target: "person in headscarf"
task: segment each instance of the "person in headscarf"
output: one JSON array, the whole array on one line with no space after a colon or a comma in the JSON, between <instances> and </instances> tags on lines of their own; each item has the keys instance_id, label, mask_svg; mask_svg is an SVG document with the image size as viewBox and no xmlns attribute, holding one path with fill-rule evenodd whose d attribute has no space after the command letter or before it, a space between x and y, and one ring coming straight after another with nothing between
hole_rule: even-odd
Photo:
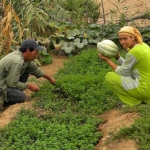
<instances>
[{"instance_id":1,"label":"person in headscarf","mask_svg":"<svg viewBox=\"0 0 150 150\"><path fill-rule=\"evenodd\" d=\"M129 106L135 106L144 103L150 104L150 93L149 95L150 89L150 48L147 44L142 41L142 36L138 29L131 26L126 26L122 28L121 28L118 33L119 41L123 48L127 50L127 54L126 54L125 58L121 57L119 52L116 57L117 63L116 65L111 59L104 56L98 53L98 57L106 61L114 71L115 72L108 72L105 77L105 79L107 82L109 86L117 95L122 102Z\"/></svg>"}]
</instances>

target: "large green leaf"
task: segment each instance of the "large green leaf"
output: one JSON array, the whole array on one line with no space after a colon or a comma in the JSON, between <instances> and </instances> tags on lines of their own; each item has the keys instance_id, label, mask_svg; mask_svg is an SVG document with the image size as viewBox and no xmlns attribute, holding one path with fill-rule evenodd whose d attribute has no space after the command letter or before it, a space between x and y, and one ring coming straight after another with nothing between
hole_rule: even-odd
<instances>
[{"instance_id":1,"label":"large green leaf","mask_svg":"<svg viewBox=\"0 0 150 150\"><path fill-rule=\"evenodd\" d=\"M65 9L61 7L57 4L56 6L52 8L49 12L49 16L50 15L52 19L57 20L57 22L59 22L66 21L68 17L68 13Z\"/></svg>"},{"instance_id":2,"label":"large green leaf","mask_svg":"<svg viewBox=\"0 0 150 150\"><path fill-rule=\"evenodd\" d=\"M88 43L95 44L96 44L101 41L101 38L97 37L99 38L94 38L90 37L88 41L90 42Z\"/></svg>"},{"instance_id":3,"label":"large green leaf","mask_svg":"<svg viewBox=\"0 0 150 150\"><path fill-rule=\"evenodd\" d=\"M65 42L63 46L62 45L61 50L62 50L67 54L71 54L75 49L75 45L74 47L73 42Z\"/></svg>"},{"instance_id":4,"label":"large green leaf","mask_svg":"<svg viewBox=\"0 0 150 150\"><path fill-rule=\"evenodd\" d=\"M82 41L78 38L77 37L74 41L74 45L78 48L80 49L84 47L87 43L87 40L85 39L81 42Z\"/></svg>"},{"instance_id":5,"label":"large green leaf","mask_svg":"<svg viewBox=\"0 0 150 150\"><path fill-rule=\"evenodd\" d=\"M68 29L66 30L67 38L68 39L74 39L75 37L76 36L80 34L80 30L76 29Z\"/></svg>"}]
</instances>

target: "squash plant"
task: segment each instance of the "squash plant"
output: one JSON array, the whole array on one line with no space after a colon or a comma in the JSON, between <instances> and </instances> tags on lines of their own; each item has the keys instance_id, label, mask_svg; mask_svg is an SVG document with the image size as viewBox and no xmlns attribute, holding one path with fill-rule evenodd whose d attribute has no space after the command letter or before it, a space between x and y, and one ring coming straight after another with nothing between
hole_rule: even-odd
<instances>
[{"instance_id":1,"label":"squash plant","mask_svg":"<svg viewBox=\"0 0 150 150\"><path fill-rule=\"evenodd\" d=\"M59 46L59 51L63 51L67 54L76 54L82 50L84 48L85 48L90 45L95 45L102 40L102 39L107 38L115 40L117 39L117 37L116 33L114 33L117 29L115 25L113 28L109 27L105 28L102 25L94 24L89 25L85 26L82 25L78 26L71 23L68 26L67 24L65 25L61 23L59 27L57 22L56 26L55 27L55 22L52 22L48 25L51 27L56 28L56 33L50 36L50 40L53 44L57 51ZM110 35L112 35L112 36L108 36ZM108 34L109 32L109 35Z\"/></svg>"}]
</instances>

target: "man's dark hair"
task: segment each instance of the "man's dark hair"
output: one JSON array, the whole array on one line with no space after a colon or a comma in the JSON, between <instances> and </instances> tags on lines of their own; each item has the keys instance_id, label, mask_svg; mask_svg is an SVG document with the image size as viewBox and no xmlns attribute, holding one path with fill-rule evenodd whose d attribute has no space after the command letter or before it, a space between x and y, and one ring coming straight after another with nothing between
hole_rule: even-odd
<instances>
[{"instance_id":1,"label":"man's dark hair","mask_svg":"<svg viewBox=\"0 0 150 150\"><path fill-rule=\"evenodd\" d=\"M20 51L23 53L26 52L27 48L25 48L20 47L19 50ZM33 48L28 48L31 52L35 49Z\"/></svg>"}]
</instances>

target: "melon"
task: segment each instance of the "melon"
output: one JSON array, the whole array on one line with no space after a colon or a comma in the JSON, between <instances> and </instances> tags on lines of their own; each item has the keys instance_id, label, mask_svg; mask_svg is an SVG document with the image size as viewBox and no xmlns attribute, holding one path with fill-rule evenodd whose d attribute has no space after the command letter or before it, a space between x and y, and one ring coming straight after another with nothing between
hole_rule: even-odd
<instances>
[{"instance_id":1,"label":"melon","mask_svg":"<svg viewBox=\"0 0 150 150\"><path fill-rule=\"evenodd\" d=\"M99 53L106 57L110 58L115 57L118 53L118 46L111 40L106 39L98 43L97 44L97 49Z\"/></svg>"}]
</instances>

